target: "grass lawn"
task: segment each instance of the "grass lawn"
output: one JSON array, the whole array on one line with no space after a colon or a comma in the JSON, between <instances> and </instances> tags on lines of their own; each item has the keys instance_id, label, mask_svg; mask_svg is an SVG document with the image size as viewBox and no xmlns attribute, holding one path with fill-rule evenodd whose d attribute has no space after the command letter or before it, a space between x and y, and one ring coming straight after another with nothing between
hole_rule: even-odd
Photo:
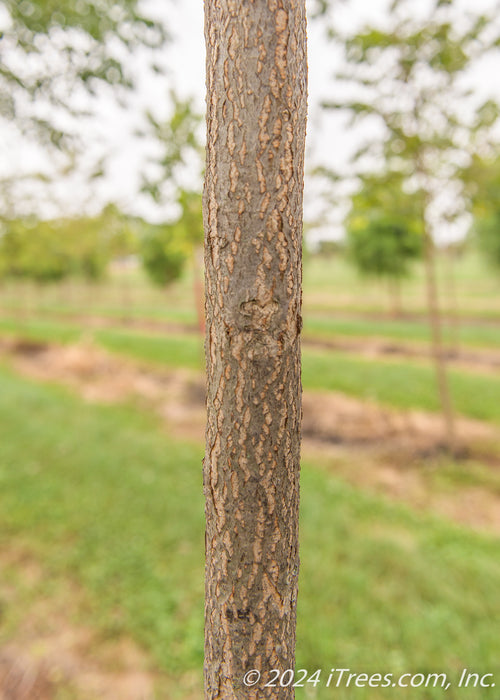
<instances>
[{"instance_id":1,"label":"grass lawn","mask_svg":"<svg viewBox=\"0 0 500 700\"><path fill-rule=\"evenodd\" d=\"M201 370L205 363L201 337L195 334L149 334L111 329L103 329L95 332L94 337L97 342L108 350L149 362L176 368L184 367L195 370Z\"/></svg>"},{"instance_id":2,"label":"grass lawn","mask_svg":"<svg viewBox=\"0 0 500 700\"><path fill-rule=\"evenodd\" d=\"M429 343L429 327L425 321L382 318L372 320L367 318L343 318L333 313L328 314L308 313L305 309L304 320L304 338L312 340L333 340L345 338L355 338L367 340L371 338L384 338L388 340L413 343L418 342L424 346ZM0 329L6 331L15 330L19 323L40 336L44 329L49 329L52 336L57 335L58 328L62 334L61 342L68 339L68 333L74 336L87 325L83 321L84 312L78 308L54 306L40 308L41 314L32 311L28 316L12 317L12 308L9 317L0 317ZM126 316L119 309L107 308L98 308L99 317L108 318L111 326L114 321L126 324L126 320L176 324L195 327L197 322L194 310L165 306L163 310L152 308L130 309ZM475 323L468 321L460 324L459 341L462 346L469 347L500 348L500 328L492 323ZM454 347L455 331L444 324L444 337ZM82 316L82 321L72 318L72 314ZM92 328L91 319L86 327ZM65 335L64 328L68 331Z\"/></svg>"},{"instance_id":3,"label":"grass lawn","mask_svg":"<svg viewBox=\"0 0 500 700\"><path fill-rule=\"evenodd\" d=\"M53 591L69 578L80 585L88 602L86 622L110 636L129 635L149 652L156 665L177 680L178 697L183 698L182 674L202 668L203 548L203 514L200 446L179 442L165 432L154 417L131 406L106 407L85 403L62 389L21 379L6 369L0 369L0 548L21 547L40 562ZM361 673L447 672L454 681L464 668L483 673L500 673L498 654L498 621L500 613L500 564L498 540L469 533L447 523L360 493L311 464L303 465L301 527L302 544L297 666L310 670L346 667ZM416 689L394 693L393 689L319 689L316 696L298 690L297 697L340 698L443 697L443 691ZM0 630L0 642L13 633L24 612L23 600L12 610L7 600L3 602L4 623ZM465 693L449 690L445 697L494 698L494 692L469 689Z\"/></svg>"},{"instance_id":4,"label":"grass lawn","mask_svg":"<svg viewBox=\"0 0 500 700\"><path fill-rule=\"evenodd\" d=\"M4 310L11 309L19 313L42 314L99 316L120 319L139 319L191 324L195 325L197 321L193 295L192 273L188 269L182 279L166 288L154 287L139 269L124 274L111 272L108 278L100 282L91 283L72 278L55 284L37 285L33 282L16 280L5 281L0 290L0 305Z\"/></svg>"},{"instance_id":5,"label":"grass lawn","mask_svg":"<svg viewBox=\"0 0 500 700\"><path fill-rule=\"evenodd\" d=\"M0 320L0 334L8 336L12 336L35 341L46 342L65 343L76 342L81 338L83 331L82 327L78 325L65 322L32 319L12 318L6 318L2 317Z\"/></svg>"},{"instance_id":6,"label":"grass lawn","mask_svg":"<svg viewBox=\"0 0 500 700\"><path fill-rule=\"evenodd\" d=\"M159 666L173 675L186 669L198 667L202 654L202 601L203 511L202 500L201 447L178 443L162 432L154 419L129 407L109 408L81 403L60 389L30 384L2 371L0 381L0 547L17 542L42 562L48 579L74 577L89 595L89 619L107 635L128 634L150 651Z\"/></svg>"}]
</instances>

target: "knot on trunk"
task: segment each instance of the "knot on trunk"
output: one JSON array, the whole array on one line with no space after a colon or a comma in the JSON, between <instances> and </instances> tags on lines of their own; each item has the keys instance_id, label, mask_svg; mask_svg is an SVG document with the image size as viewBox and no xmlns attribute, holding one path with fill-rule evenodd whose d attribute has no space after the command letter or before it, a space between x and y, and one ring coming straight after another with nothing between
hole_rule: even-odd
<instances>
[{"instance_id":1,"label":"knot on trunk","mask_svg":"<svg viewBox=\"0 0 500 700\"><path fill-rule=\"evenodd\" d=\"M274 297L266 300L260 301L257 299L251 299L240 304L240 314L245 317L244 325L245 330L268 331L271 327L273 318L280 308L279 300Z\"/></svg>"}]
</instances>

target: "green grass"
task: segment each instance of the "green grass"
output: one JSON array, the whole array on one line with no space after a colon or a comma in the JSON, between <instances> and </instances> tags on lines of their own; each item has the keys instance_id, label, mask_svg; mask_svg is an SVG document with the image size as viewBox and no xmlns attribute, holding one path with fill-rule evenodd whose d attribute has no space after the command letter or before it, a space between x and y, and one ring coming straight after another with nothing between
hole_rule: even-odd
<instances>
[{"instance_id":1,"label":"green grass","mask_svg":"<svg viewBox=\"0 0 500 700\"><path fill-rule=\"evenodd\" d=\"M195 334L158 334L154 335L136 332L107 329L95 331L94 337L97 342L109 350L133 357L137 359L176 368L185 367L191 369L200 370L204 364L204 360L202 342L199 336Z\"/></svg>"},{"instance_id":2,"label":"green grass","mask_svg":"<svg viewBox=\"0 0 500 700\"><path fill-rule=\"evenodd\" d=\"M173 323L187 325L196 326L197 320L194 310L186 309L177 309L166 306L165 308L153 308L147 307L136 308L130 307L123 309L112 307L100 306L94 310L96 316L126 323L128 321L148 321L162 323ZM59 316L66 316L70 318L73 316L85 315L83 309L73 306L53 305L46 304L40 306L40 311L45 314Z\"/></svg>"},{"instance_id":3,"label":"green grass","mask_svg":"<svg viewBox=\"0 0 500 700\"><path fill-rule=\"evenodd\" d=\"M35 341L60 343L63 344L77 341L82 336L83 330L81 326L64 322L32 319L12 318L0 318L0 332L2 335L18 337Z\"/></svg>"},{"instance_id":4,"label":"green grass","mask_svg":"<svg viewBox=\"0 0 500 700\"><path fill-rule=\"evenodd\" d=\"M375 320L359 318L344 318L332 315L306 313L304 317L304 338L312 340L334 340L340 337L361 339L366 340L374 337L413 343L418 342L424 344L429 342L429 330L427 322L416 319L412 321L382 318ZM55 306L42 306L40 310L44 314L49 313L49 318L30 313L30 318L0 318L0 330L13 333L21 322L26 331L42 339L60 338L60 342L73 339L86 324L90 329L93 323L85 324L72 319L72 314L78 314L78 310L73 307ZM167 307L161 310L152 308L129 309L126 315L121 310L114 308L98 308L99 316L107 319L111 322L118 321L126 324L127 320L163 323L172 323L196 327L196 317L193 310ZM458 341L463 345L474 347L500 348L500 329L493 324L461 322ZM443 335L453 343L454 331L445 326ZM61 319L50 318L51 314L62 317Z\"/></svg>"},{"instance_id":5,"label":"green grass","mask_svg":"<svg viewBox=\"0 0 500 700\"><path fill-rule=\"evenodd\" d=\"M321 315L305 315L304 322L305 339L334 339L340 336L361 338L365 340L371 338L384 338L412 343L417 342L426 343L430 341L429 323L417 320L410 321L382 319L376 320L353 318L338 318ZM468 346L480 346L496 348L500 348L500 328L494 325L461 322L459 333L459 342ZM443 336L451 342L454 340L454 331L445 324Z\"/></svg>"},{"instance_id":6,"label":"green grass","mask_svg":"<svg viewBox=\"0 0 500 700\"><path fill-rule=\"evenodd\" d=\"M38 285L28 281L6 281L0 288L0 305L2 309L16 310L18 313L98 316L121 319L137 319L196 324L196 313L193 298L193 288L191 271L187 271L183 278L166 289L154 287L139 269L125 273L111 273L107 279L96 283L91 283L76 279L70 279L56 284Z\"/></svg>"},{"instance_id":7,"label":"green grass","mask_svg":"<svg viewBox=\"0 0 500 700\"><path fill-rule=\"evenodd\" d=\"M129 407L109 408L81 403L60 389L30 384L2 371L0 378L0 543L11 546L17 538L43 562L47 576L74 576L92 598L92 620L112 636L125 632L149 649L156 661L171 673L199 665L202 653L202 585L203 525L201 447L178 443L161 432L156 420Z\"/></svg>"},{"instance_id":8,"label":"green grass","mask_svg":"<svg viewBox=\"0 0 500 700\"><path fill-rule=\"evenodd\" d=\"M131 635L171 677L178 678L178 697L183 697L182 674L202 668L203 564L203 515L200 447L176 441L162 430L155 419L131 407L106 407L85 403L61 389L24 380L0 369L0 545L28 549L40 562L54 592L68 579L80 585L88 601L86 621L108 635ZM446 672L457 678L464 666L475 671L499 673L497 623L500 612L500 563L496 539L477 535L364 494L308 464L303 467L301 510L302 563L301 567L297 666L310 670L346 667L358 672ZM317 698L431 698L445 695L417 689L397 694L390 690L320 691ZM449 691L445 697L494 698L492 693L469 690L466 695ZM2 602L7 613L22 618L23 604L11 614L8 599Z\"/></svg>"},{"instance_id":9,"label":"green grass","mask_svg":"<svg viewBox=\"0 0 500 700\"><path fill-rule=\"evenodd\" d=\"M500 613L500 598L495 582L500 574L498 542L480 538L446 526L439 520L421 516L356 491L314 470L305 468L303 477L302 518L302 555L301 604L299 608L299 663L305 668L348 668L359 673L445 672L458 679L462 668L488 669L498 673L499 663L494 657L497 640L495 621ZM390 688L386 691L362 690L336 691L335 698L407 697ZM443 693L412 690L408 697L444 697ZM478 642L472 659L471 636ZM449 697L458 697L450 690ZM472 691L467 697L477 697Z\"/></svg>"},{"instance_id":10,"label":"green grass","mask_svg":"<svg viewBox=\"0 0 500 700\"><path fill-rule=\"evenodd\" d=\"M421 474L427 485L435 493L454 494L459 489L471 487L479 487L500 498L500 470L492 468L475 460L456 462L451 461L445 457L437 459L434 463L427 461L421 467Z\"/></svg>"},{"instance_id":11,"label":"green grass","mask_svg":"<svg viewBox=\"0 0 500 700\"><path fill-rule=\"evenodd\" d=\"M14 319L0 319L0 335L42 342L63 344L71 342L77 342L84 337L90 337L99 345L111 351L140 360L175 368L183 367L200 370L204 364L203 347L199 336L195 334L165 333L148 333L109 328L104 329L94 328L87 328L61 321Z\"/></svg>"}]
</instances>

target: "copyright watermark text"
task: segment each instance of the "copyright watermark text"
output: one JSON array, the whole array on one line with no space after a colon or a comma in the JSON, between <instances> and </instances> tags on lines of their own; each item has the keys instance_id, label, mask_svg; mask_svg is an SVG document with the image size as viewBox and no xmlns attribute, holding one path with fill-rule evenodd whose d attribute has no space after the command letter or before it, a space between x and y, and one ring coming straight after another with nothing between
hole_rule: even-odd
<instances>
[{"instance_id":1,"label":"copyright watermark text","mask_svg":"<svg viewBox=\"0 0 500 700\"><path fill-rule=\"evenodd\" d=\"M243 682L246 687L252 687L264 681L263 687L315 687L320 685L329 688L390 688L440 688L446 690L453 688L495 688L493 673L476 673L464 668L461 675L453 678L448 673L406 673L402 674L384 673L364 673L354 672L347 668L333 668L326 672L320 669L310 672L305 669L288 669L284 670L274 669L264 674L257 669L251 669L244 674Z\"/></svg>"}]
</instances>

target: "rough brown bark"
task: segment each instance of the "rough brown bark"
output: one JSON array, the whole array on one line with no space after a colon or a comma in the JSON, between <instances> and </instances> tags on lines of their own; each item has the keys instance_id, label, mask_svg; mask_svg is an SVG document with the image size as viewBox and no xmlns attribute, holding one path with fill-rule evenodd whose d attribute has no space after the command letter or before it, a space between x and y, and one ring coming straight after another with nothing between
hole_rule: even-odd
<instances>
[{"instance_id":1,"label":"rough brown bark","mask_svg":"<svg viewBox=\"0 0 500 700\"><path fill-rule=\"evenodd\" d=\"M265 687L271 669L285 670L294 667L298 558L298 517L301 398L300 371L302 197L306 107L306 21L304 0L205 0L205 28L207 51L207 164L204 199L205 243L207 393L208 411L204 473L207 524L206 533L205 698L293 698L293 688ZM252 668L261 671L261 681L251 688L244 685L244 674Z\"/></svg>"}]
</instances>

